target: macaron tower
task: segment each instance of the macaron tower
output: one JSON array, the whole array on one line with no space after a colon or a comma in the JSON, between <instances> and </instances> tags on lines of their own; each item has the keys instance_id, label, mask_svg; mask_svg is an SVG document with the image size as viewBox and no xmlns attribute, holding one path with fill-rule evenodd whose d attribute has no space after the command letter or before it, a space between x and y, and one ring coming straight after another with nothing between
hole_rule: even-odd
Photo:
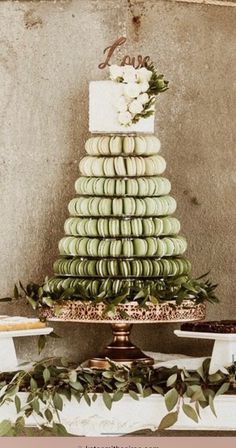
<instances>
[{"instance_id":1,"label":"macaron tower","mask_svg":"<svg viewBox=\"0 0 236 448\"><path fill-rule=\"evenodd\" d=\"M89 94L89 129L92 134L85 144L86 155L81 159L79 166L81 176L75 182L76 197L71 200L68 207L70 215L65 223L65 235L59 242L60 257L54 264L54 277L49 280L50 291L58 291L83 285L91 296L120 294L127 287L132 291L141 289L162 279L186 275L190 274L191 264L184 256L187 246L185 238L179 235L180 225L178 219L173 216L176 210L176 201L171 195L171 183L164 175L166 163L160 152L161 147L159 139L154 135L154 96L151 89L152 71L144 67L136 69L130 66L123 67L111 66L110 71L111 80L91 82ZM159 78L160 91L166 89L166 82Z\"/></svg>"}]
</instances>

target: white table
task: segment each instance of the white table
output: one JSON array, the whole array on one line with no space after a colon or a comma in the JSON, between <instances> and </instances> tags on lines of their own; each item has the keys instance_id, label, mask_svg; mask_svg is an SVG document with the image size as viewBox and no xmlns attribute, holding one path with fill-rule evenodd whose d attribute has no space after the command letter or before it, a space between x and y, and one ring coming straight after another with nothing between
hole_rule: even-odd
<instances>
[{"instance_id":1,"label":"white table","mask_svg":"<svg viewBox=\"0 0 236 448\"><path fill-rule=\"evenodd\" d=\"M204 339L215 340L209 369L209 373L212 374L219 370L221 367L226 367L236 360L236 334L211 333L176 330L173 332L179 337L199 339Z\"/></svg>"},{"instance_id":2,"label":"white table","mask_svg":"<svg viewBox=\"0 0 236 448\"><path fill-rule=\"evenodd\" d=\"M44 327L46 328L32 329L25 330L5 331L0 331L0 371L8 371L17 368L18 364L15 348L14 342L14 338L19 337L24 337L35 336L46 335L50 334L54 329L50 327Z\"/></svg>"}]
</instances>

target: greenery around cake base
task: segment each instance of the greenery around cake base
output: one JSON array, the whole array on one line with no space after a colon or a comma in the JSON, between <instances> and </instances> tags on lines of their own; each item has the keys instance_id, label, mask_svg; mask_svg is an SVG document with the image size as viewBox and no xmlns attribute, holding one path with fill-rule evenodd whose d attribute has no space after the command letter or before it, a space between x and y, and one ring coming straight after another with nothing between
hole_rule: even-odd
<instances>
[{"instance_id":1,"label":"greenery around cake base","mask_svg":"<svg viewBox=\"0 0 236 448\"><path fill-rule=\"evenodd\" d=\"M100 370L84 368L80 366L69 366L65 360L49 358L35 363L30 370L20 370L16 372L0 373L0 406L9 403L15 404L17 416L15 422L4 420L0 422L0 436L21 436L25 426L25 418L33 414L38 428L52 432L55 436L64 436L68 435L67 431L62 422L63 401L66 397L70 402L73 397L80 403L82 397L89 406L97 400L98 396L102 396L105 405L110 411L114 402L120 401L123 397L128 395L135 400L155 394L163 396L166 407L167 413L159 424L159 429L164 429L170 427L176 423L181 409L187 417L197 423L201 417L201 410L209 406L213 414L217 417L214 405L215 397L227 393L235 393L236 385L236 363L226 368L222 368L213 374L209 374L210 359L205 359L200 369L194 370L180 369L176 366L170 368L162 367L154 367L138 364L131 367L123 366L110 362L110 370ZM27 403L22 404L19 392L24 392L28 393ZM44 424L38 423L39 417L44 419Z\"/></svg>"},{"instance_id":2,"label":"greenery around cake base","mask_svg":"<svg viewBox=\"0 0 236 448\"><path fill-rule=\"evenodd\" d=\"M104 313L108 313L111 318L116 311L116 307L121 304L135 302L142 308L148 308L148 303L155 304L167 302L174 307L183 304L184 300L192 299L196 305L203 302L218 303L219 300L215 294L216 285L205 279L208 273L196 279L185 276L173 278L162 278L156 281L148 281L145 288L133 288L125 285L119 293L115 294L111 292L103 292L95 297L88 288L79 285L73 288L63 289L52 292L50 289L47 277L43 284L29 283L25 288L20 281L19 285L15 285L14 290L14 298L18 299L24 296L34 309L45 307L53 307L60 312L60 308L69 300L80 301L90 301L95 304L102 303L106 305ZM13 298L8 297L0 299L3 301L9 301ZM124 312L124 318L126 317Z\"/></svg>"}]
</instances>

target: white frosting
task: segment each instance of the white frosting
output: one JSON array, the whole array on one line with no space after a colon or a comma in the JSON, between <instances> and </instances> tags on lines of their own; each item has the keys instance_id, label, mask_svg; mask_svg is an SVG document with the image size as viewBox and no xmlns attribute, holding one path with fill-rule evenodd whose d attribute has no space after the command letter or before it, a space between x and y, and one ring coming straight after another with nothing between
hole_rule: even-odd
<instances>
[{"instance_id":1,"label":"white frosting","mask_svg":"<svg viewBox=\"0 0 236 448\"><path fill-rule=\"evenodd\" d=\"M123 93L124 84L115 82L110 80L104 81L91 81L89 87L89 130L93 133L119 133L123 134L142 133L154 133L154 115L147 118L142 118L136 123L129 126L124 126L119 123L118 118L118 113L116 105L120 97Z\"/></svg>"}]
</instances>

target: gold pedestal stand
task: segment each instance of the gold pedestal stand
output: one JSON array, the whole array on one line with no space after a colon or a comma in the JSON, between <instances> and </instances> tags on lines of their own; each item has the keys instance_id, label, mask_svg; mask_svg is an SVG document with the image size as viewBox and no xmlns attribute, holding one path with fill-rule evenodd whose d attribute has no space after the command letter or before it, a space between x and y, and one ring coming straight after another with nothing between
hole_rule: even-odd
<instances>
[{"instance_id":1,"label":"gold pedestal stand","mask_svg":"<svg viewBox=\"0 0 236 448\"><path fill-rule=\"evenodd\" d=\"M130 366L136 362L142 362L148 365L153 365L154 361L153 359L147 356L137 347L131 342L130 337L131 330L133 325L129 323L112 323L111 326L113 334L113 338L111 343L96 357L88 361L88 367L92 368L103 369L108 369L110 365L108 358L117 363L121 363Z\"/></svg>"},{"instance_id":2,"label":"gold pedestal stand","mask_svg":"<svg viewBox=\"0 0 236 448\"><path fill-rule=\"evenodd\" d=\"M140 307L137 302L130 302L117 306L115 316L109 317L106 313L106 305L102 303L95 304L90 301L75 301L69 300L61 307L59 315L56 315L54 308L45 308L41 311L41 315L49 321L65 322L92 323L98 324L110 323L113 334L113 340L98 356L85 363L91 368L106 369L110 367L109 360L130 366L132 363L143 362L149 365L153 365L153 359L147 356L137 347L130 341L130 335L133 324L164 323L169 323L202 320L205 318L206 310L206 305L203 303L196 304L195 299L187 299L180 305L176 305L175 301L160 303L156 305L148 302L146 309ZM125 311L127 318L122 317Z\"/></svg>"}]
</instances>

